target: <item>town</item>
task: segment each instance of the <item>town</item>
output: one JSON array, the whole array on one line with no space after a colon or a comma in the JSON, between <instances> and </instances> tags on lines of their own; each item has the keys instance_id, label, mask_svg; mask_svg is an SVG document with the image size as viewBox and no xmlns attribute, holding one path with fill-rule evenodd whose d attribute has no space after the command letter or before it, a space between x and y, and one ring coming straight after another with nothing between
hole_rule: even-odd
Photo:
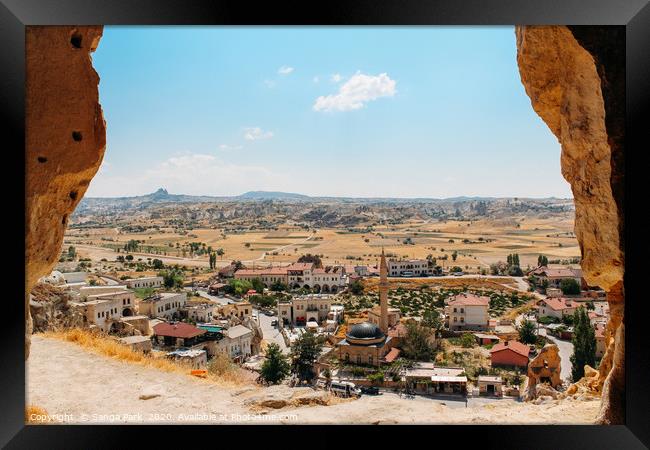
<instances>
[{"instance_id":1,"label":"town","mask_svg":"<svg viewBox=\"0 0 650 450\"><path fill-rule=\"evenodd\" d=\"M82 329L152 358L168 360L186 369L191 376L200 377L222 373L224 362L250 374L249 379L261 387L282 384L292 387L306 386L347 399L388 394L472 405L495 401L543 401L577 393L574 383L597 368L605 350L605 330L609 315L605 291L586 284L578 265L549 264L548 258L539 254L536 266L522 270L518 253L512 253L491 272L466 273L453 267L440 267L433 258L413 259L388 257L383 248L375 264L326 265L318 255L307 253L290 263L250 267L237 260L217 268L210 248L210 269L203 278L187 277L179 267L153 261L159 272L153 275L117 276L115 271L54 271L35 286L30 305L36 331ZM62 269L76 263L76 269L88 268L71 247L62 249ZM117 256L114 264L134 264L127 247L126 255ZM66 299L57 307L50 304L54 296ZM574 343L585 346L577 352Z\"/></svg>"}]
</instances>

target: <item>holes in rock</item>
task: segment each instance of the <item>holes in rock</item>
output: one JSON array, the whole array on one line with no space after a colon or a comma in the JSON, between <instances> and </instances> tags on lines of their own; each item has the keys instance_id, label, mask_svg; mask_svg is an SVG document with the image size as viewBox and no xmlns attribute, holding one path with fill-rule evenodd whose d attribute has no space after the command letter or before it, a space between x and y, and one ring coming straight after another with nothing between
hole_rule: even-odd
<instances>
[{"instance_id":1,"label":"holes in rock","mask_svg":"<svg viewBox=\"0 0 650 450\"><path fill-rule=\"evenodd\" d=\"M82 133L79 131L73 131L72 133L72 137L74 141L78 142L82 140Z\"/></svg>"},{"instance_id":2,"label":"holes in rock","mask_svg":"<svg viewBox=\"0 0 650 450\"><path fill-rule=\"evenodd\" d=\"M64 225L66 224L67 216L68 215L64 215L62 219L62 224Z\"/></svg>"},{"instance_id":3,"label":"holes in rock","mask_svg":"<svg viewBox=\"0 0 650 450\"><path fill-rule=\"evenodd\" d=\"M77 199L78 194L77 191L71 191L69 194L69 196L73 201Z\"/></svg>"},{"instance_id":4,"label":"holes in rock","mask_svg":"<svg viewBox=\"0 0 650 450\"><path fill-rule=\"evenodd\" d=\"M71 45L75 48L80 49L82 46L82 35L76 32L72 34L70 41Z\"/></svg>"},{"instance_id":5,"label":"holes in rock","mask_svg":"<svg viewBox=\"0 0 650 450\"><path fill-rule=\"evenodd\" d=\"M42 156L38 156L40 157L37 157L37 159L39 163L43 163L47 162L47 158Z\"/></svg>"}]
</instances>

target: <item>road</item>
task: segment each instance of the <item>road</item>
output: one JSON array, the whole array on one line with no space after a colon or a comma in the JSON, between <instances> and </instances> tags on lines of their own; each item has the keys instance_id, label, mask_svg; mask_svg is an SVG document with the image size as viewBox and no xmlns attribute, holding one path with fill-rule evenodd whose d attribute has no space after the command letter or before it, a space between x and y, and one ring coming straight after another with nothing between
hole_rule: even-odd
<instances>
[{"instance_id":1,"label":"road","mask_svg":"<svg viewBox=\"0 0 650 450\"><path fill-rule=\"evenodd\" d=\"M278 344L283 353L288 354L290 349L286 345L283 337L278 328L271 325L272 321L277 319L277 316L268 316L254 309L254 314L256 314L259 319L258 322L262 330L264 339L269 343L273 342Z\"/></svg>"}]
</instances>

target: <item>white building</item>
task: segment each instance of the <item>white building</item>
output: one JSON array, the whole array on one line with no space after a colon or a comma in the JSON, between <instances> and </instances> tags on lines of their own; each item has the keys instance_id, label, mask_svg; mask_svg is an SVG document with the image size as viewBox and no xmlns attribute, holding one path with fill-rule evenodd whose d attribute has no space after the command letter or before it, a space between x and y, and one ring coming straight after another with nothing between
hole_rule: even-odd
<instances>
[{"instance_id":1,"label":"white building","mask_svg":"<svg viewBox=\"0 0 650 450\"><path fill-rule=\"evenodd\" d=\"M71 303L73 306L82 310L88 324L95 325L103 331L108 332L115 331L114 326L122 317L129 316L135 316L136 312L136 302L135 295L130 291L125 291L121 292L86 296L85 300Z\"/></svg>"},{"instance_id":2,"label":"white building","mask_svg":"<svg viewBox=\"0 0 650 450\"><path fill-rule=\"evenodd\" d=\"M124 282L128 288L132 289L139 288L158 288L163 286L164 279L160 276L155 276L149 277L136 278L124 280Z\"/></svg>"},{"instance_id":3,"label":"white building","mask_svg":"<svg viewBox=\"0 0 650 450\"><path fill-rule=\"evenodd\" d=\"M170 319L184 306L187 300L187 294L183 292L181 293L160 293L144 299L140 301L139 306L140 314L148 315L150 318L163 317Z\"/></svg>"},{"instance_id":4,"label":"white building","mask_svg":"<svg viewBox=\"0 0 650 450\"><path fill-rule=\"evenodd\" d=\"M238 359L243 360L252 355L251 341L253 337L253 331L242 325L235 325L222 332L223 338L218 343L218 347L229 355L231 359Z\"/></svg>"},{"instance_id":5,"label":"white building","mask_svg":"<svg viewBox=\"0 0 650 450\"><path fill-rule=\"evenodd\" d=\"M431 275L433 271L428 260L424 259L398 260L392 259L388 261L388 273L391 277L414 276L426 276Z\"/></svg>"},{"instance_id":6,"label":"white building","mask_svg":"<svg viewBox=\"0 0 650 450\"><path fill-rule=\"evenodd\" d=\"M489 297L475 295L468 293L463 293L455 296L448 304L445 308L445 314L448 319L448 325L449 329L454 331L467 329L472 330L487 330L489 326Z\"/></svg>"},{"instance_id":7,"label":"white building","mask_svg":"<svg viewBox=\"0 0 650 450\"><path fill-rule=\"evenodd\" d=\"M187 318L195 322L205 322L203 323L211 322L215 314L215 310L217 309L217 305L207 304L201 304L199 305L187 306L182 308L181 311L187 315Z\"/></svg>"},{"instance_id":8,"label":"white building","mask_svg":"<svg viewBox=\"0 0 650 450\"><path fill-rule=\"evenodd\" d=\"M289 301L280 301L278 304L278 310L279 318L283 324L304 325L311 320L320 323L327 319L335 300L333 296L324 294L308 294L310 295L296 296Z\"/></svg>"}]
</instances>

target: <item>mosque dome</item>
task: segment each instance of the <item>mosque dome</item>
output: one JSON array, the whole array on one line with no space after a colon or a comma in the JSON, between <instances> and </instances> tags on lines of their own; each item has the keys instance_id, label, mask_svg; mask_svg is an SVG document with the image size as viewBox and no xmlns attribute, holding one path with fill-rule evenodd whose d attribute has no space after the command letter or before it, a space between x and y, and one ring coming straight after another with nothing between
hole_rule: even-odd
<instances>
[{"instance_id":1,"label":"mosque dome","mask_svg":"<svg viewBox=\"0 0 650 450\"><path fill-rule=\"evenodd\" d=\"M385 337L384 334L377 325L369 322L363 322L352 326L346 335L347 339L358 340L370 340L381 339Z\"/></svg>"}]
</instances>

